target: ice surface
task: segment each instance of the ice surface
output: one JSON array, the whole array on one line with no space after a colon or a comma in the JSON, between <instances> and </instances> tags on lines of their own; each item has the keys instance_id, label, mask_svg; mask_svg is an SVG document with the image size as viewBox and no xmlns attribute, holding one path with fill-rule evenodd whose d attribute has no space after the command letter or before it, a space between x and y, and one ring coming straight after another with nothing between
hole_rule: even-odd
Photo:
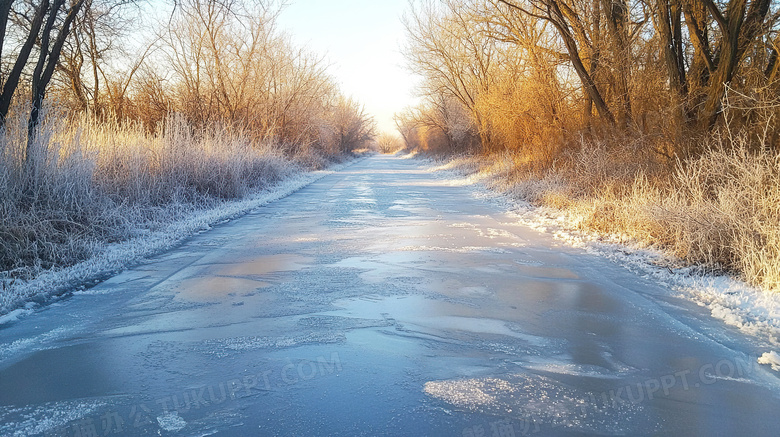
<instances>
[{"instance_id":1,"label":"ice surface","mask_svg":"<svg viewBox=\"0 0 780 437\"><path fill-rule=\"evenodd\" d=\"M429 435L502 435L498 425L514 422L515 435L764 435L775 430L780 403L777 374L769 367L779 357L768 353L757 363L762 352L778 350L710 317L711 310L676 297L681 292L662 285L644 267L635 274L588 247L577 248L529 228L503 205L485 201L473 187L435 179L420 162L377 155L330 175L289 196L181 243L176 247L95 286L89 293L70 295L0 328L0 435L27 435L40 420L52 419L72 430L82 417L99 421L107 412L122 414L127 424L134 406L147 405L149 428L129 429L126 435L310 435Z\"/></svg>"}]
</instances>

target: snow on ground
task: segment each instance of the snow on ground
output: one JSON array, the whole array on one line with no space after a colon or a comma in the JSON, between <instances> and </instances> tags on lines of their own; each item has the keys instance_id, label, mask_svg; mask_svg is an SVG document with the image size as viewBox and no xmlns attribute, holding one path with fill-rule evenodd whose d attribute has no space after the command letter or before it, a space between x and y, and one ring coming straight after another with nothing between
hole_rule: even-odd
<instances>
[{"instance_id":1,"label":"snow on ground","mask_svg":"<svg viewBox=\"0 0 780 437\"><path fill-rule=\"evenodd\" d=\"M208 231L211 227L239 217L270 202L283 198L327 175L338 171L356 161L352 160L331 167L330 169L296 174L280 183L241 200L222 203L212 208L201 210L170 224L162 229L125 241L108 245L96 256L73 266L46 271L30 281L17 280L9 285L5 283L0 297L0 326L14 321L34 311L40 301L47 301L69 291L83 289L119 272L129 266L141 262L146 258L170 249L186 238L194 234Z\"/></svg>"},{"instance_id":2,"label":"snow on ground","mask_svg":"<svg viewBox=\"0 0 780 437\"><path fill-rule=\"evenodd\" d=\"M443 164L431 161L429 170L454 186L473 186L476 196L498 203L513 214L520 223L542 232L551 234L557 239L615 261L642 277L649 278L680 296L708 309L712 316L738 328L758 338L769 348L780 347L780 293L771 293L752 286L735 278L724 275L706 273L696 266L684 266L682 262L657 250L633 244L624 235L603 235L577 229L577 223L582 219L571 212L545 207L536 207L528 203L490 189L486 183L490 176L478 172L477 164L461 160L455 164ZM774 371L780 371L780 354L771 349L758 359L759 364L770 365Z\"/></svg>"}]
</instances>

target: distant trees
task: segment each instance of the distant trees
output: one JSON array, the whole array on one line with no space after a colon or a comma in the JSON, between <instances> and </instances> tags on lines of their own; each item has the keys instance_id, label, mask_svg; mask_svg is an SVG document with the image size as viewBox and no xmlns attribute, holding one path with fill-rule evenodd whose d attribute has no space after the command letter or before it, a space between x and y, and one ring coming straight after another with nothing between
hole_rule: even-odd
<instances>
[{"instance_id":1,"label":"distant trees","mask_svg":"<svg viewBox=\"0 0 780 437\"><path fill-rule=\"evenodd\" d=\"M326 142L332 148L327 152L336 154L348 152L362 147L369 142L374 140L376 133L376 129L372 119L354 99L340 96L331 106L328 112L329 116L325 125L324 137L331 140Z\"/></svg>"},{"instance_id":2,"label":"distant trees","mask_svg":"<svg viewBox=\"0 0 780 437\"><path fill-rule=\"evenodd\" d=\"M174 113L181 114L195 126L219 123L244 132L254 140L279 143L290 155L312 148L328 153L348 151L360 147L373 136L373 120L363 113L362 107L341 95L336 85L326 71L327 67L322 58L294 45L289 38L276 30L276 19L281 10L281 4L271 0L258 2L223 2L215 0L186 0L178 3L170 20L163 25L149 62L139 69L139 78L132 89L133 117L144 122L151 129L165 114Z\"/></svg>"},{"instance_id":3,"label":"distant trees","mask_svg":"<svg viewBox=\"0 0 780 437\"><path fill-rule=\"evenodd\" d=\"M378 136L376 140L378 149L382 153L392 153L397 152L402 149L404 145L402 141L398 136L385 132Z\"/></svg>"},{"instance_id":4,"label":"distant trees","mask_svg":"<svg viewBox=\"0 0 780 437\"><path fill-rule=\"evenodd\" d=\"M343 152L360 147L373 136L373 120L363 113L362 107L342 96L326 70L327 66L320 57L293 45L288 37L276 31L275 22L281 6L275 2L222 2L214 0L188 0L179 3L168 25L161 30L155 62L151 63L134 96L139 119L145 113L159 110L163 104L168 105L167 112L181 113L195 125L221 123L246 132L255 140L277 142L292 154L307 148ZM154 106L146 111L145 105Z\"/></svg>"},{"instance_id":5,"label":"distant trees","mask_svg":"<svg viewBox=\"0 0 780 437\"><path fill-rule=\"evenodd\" d=\"M722 100L730 88L745 101L740 118L749 122L752 98L778 93L778 39L780 11L770 0L699 1L695 0L420 0L406 18L408 35L407 58L410 68L426 78L422 89L426 102L412 118L408 112L402 128L410 138L410 129L430 128L429 120L446 118L453 110L440 102L456 101L469 115L470 128L476 132L482 150L520 149L548 162L556 147L581 133L617 129L644 135L665 135L659 154L680 154L688 136L707 131L724 119ZM438 123L445 137L453 137L447 123Z\"/></svg>"},{"instance_id":6,"label":"distant trees","mask_svg":"<svg viewBox=\"0 0 780 437\"><path fill-rule=\"evenodd\" d=\"M480 114L476 109L478 96L489 90L496 73L494 64L498 59L498 50L495 40L487 36L481 23L473 20L466 9L457 1L423 1L406 17L405 24L408 35L408 43L405 49L406 56L414 70L425 77L423 88L431 98L429 103L438 107L444 119L440 123L447 124L454 120L448 111L451 107L449 99L454 99L470 114L472 119L478 127L482 122ZM487 147L491 139L484 135L480 138ZM486 134L487 130L477 129L477 135ZM443 125L445 135L450 135L450 129Z\"/></svg>"},{"instance_id":7,"label":"distant trees","mask_svg":"<svg viewBox=\"0 0 780 437\"><path fill-rule=\"evenodd\" d=\"M283 4L275 0L249 1L189 0L177 1L170 15L154 28L139 28L137 15L144 5L108 0L0 0L0 77L3 87L0 96L0 124L4 123L21 89L30 93L30 136L34 133L47 90L57 97L59 105L71 114L84 113L103 119L140 122L151 132L164 128L164 120L173 113L182 116L194 127L218 124L242 131L256 141L268 141L280 144L291 154L307 149L347 151L361 146L373 136L373 121L357 103L342 96L326 70L327 66L320 57L292 44L289 38L277 31L274 24Z\"/></svg>"}]
</instances>

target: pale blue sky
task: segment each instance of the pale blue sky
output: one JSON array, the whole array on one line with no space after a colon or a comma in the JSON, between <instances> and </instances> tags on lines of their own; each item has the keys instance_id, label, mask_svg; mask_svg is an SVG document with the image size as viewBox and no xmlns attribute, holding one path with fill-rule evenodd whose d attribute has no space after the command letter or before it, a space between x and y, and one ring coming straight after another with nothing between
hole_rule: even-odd
<instances>
[{"instance_id":1,"label":"pale blue sky","mask_svg":"<svg viewBox=\"0 0 780 437\"><path fill-rule=\"evenodd\" d=\"M290 0L290 4L284 9L279 18L278 27L292 35L294 42L308 47L316 53L324 54L331 65L329 72L336 78L345 94L350 95L365 105L367 112L375 118L381 130L394 131L393 114L414 103L413 90L416 78L405 69L404 62L399 50L404 38L404 29L400 18L408 6L408 0Z\"/></svg>"}]
</instances>

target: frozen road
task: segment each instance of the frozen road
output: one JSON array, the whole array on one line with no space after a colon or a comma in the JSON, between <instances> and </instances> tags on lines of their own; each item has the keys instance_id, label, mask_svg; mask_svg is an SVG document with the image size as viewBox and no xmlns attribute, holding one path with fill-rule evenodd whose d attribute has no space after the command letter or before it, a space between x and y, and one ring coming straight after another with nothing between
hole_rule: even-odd
<instances>
[{"instance_id":1,"label":"frozen road","mask_svg":"<svg viewBox=\"0 0 780 437\"><path fill-rule=\"evenodd\" d=\"M479 198L472 188L436 177L420 161L376 155L323 178L292 195L188 240L176 249L0 329L0 435L94 436L113 435L240 436L379 435L508 436L532 435L777 435L780 429L780 391L776 376L756 363L753 340L711 318L706 311L600 257L562 245L550 237L520 225L499 206Z\"/></svg>"}]
</instances>

